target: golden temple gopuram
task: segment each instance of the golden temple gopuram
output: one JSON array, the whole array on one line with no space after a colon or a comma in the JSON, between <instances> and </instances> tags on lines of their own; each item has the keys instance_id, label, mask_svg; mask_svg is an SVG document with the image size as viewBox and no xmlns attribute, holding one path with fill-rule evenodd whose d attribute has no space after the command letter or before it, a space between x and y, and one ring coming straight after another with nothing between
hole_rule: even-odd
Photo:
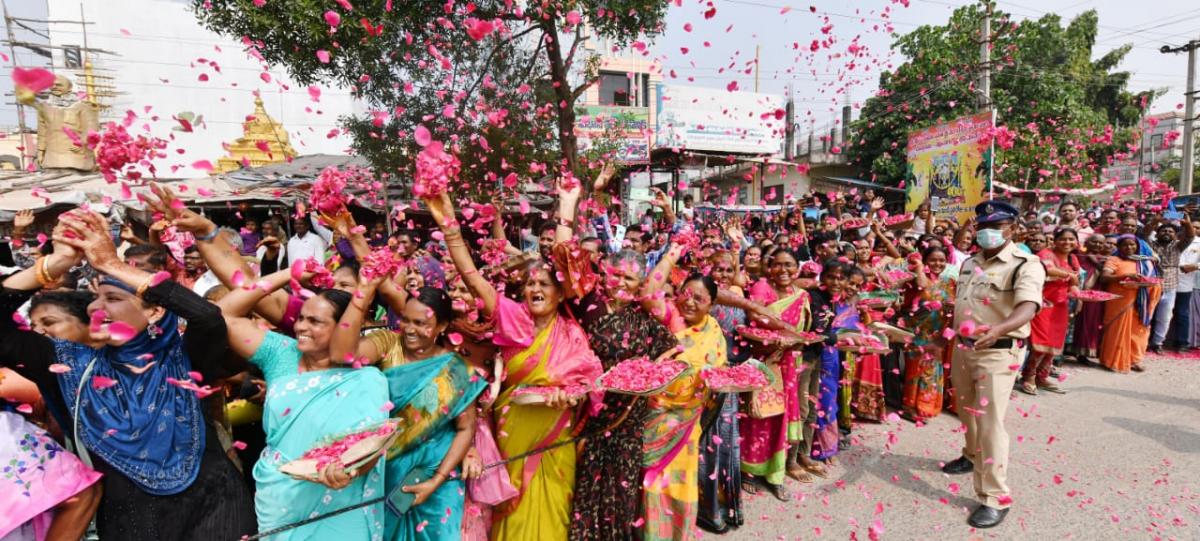
<instances>
[{"instance_id":1,"label":"golden temple gopuram","mask_svg":"<svg viewBox=\"0 0 1200 541\"><path fill-rule=\"evenodd\" d=\"M226 145L229 155L219 159L215 172L226 173L240 168L247 163L251 167L283 162L298 155L290 144L288 134L282 125L267 114L261 97L255 96L255 109L252 115L243 125L243 135L234 142Z\"/></svg>"}]
</instances>

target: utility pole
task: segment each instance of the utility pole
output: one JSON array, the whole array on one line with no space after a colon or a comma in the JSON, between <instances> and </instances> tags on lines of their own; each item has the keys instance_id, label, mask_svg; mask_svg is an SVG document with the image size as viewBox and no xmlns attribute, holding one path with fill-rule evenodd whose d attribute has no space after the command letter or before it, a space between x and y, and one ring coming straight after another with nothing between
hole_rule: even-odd
<instances>
[{"instance_id":1,"label":"utility pole","mask_svg":"<svg viewBox=\"0 0 1200 541\"><path fill-rule=\"evenodd\" d=\"M15 68L18 61L16 50L12 21L7 8L6 2L0 0L0 6L3 10L8 40L10 54ZM26 143L26 132L27 128L24 105L17 99L16 103L19 131L18 139L19 143L22 147L29 147ZM19 154L19 170L25 171L26 166L26 154L31 152L32 149L24 148ZM35 154L28 154L32 158Z\"/></svg>"},{"instance_id":2,"label":"utility pole","mask_svg":"<svg viewBox=\"0 0 1200 541\"><path fill-rule=\"evenodd\" d=\"M760 45L756 45L755 51L754 72L755 79L754 80L754 90L757 94L759 91L759 85L760 63Z\"/></svg>"},{"instance_id":3,"label":"utility pole","mask_svg":"<svg viewBox=\"0 0 1200 541\"><path fill-rule=\"evenodd\" d=\"M1193 183L1195 147L1196 93L1195 84L1196 66L1195 59L1196 51L1200 46L1200 38L1179 47L1162 46L1159 51L1164 54L1186 52L1188 53L1187 79L1185 97L1184 130L1182 143L1183 147L1180 181L1178 191L1180 195L1190 194Z\"/></svg>"},{"instance_id":4,"label":"utility pole","mask_svg":"<svg viewBox=\"0 0 1200 541\"><path fill-rule=\"evenodd\" d=\"M981 43L981 60L982 68L980 90L983 101L982 105L988 109L991 117L991 125L994 130L996 123L996 112L991 97L991 19L993 11L993 4L988 0L984 0L986 12L983 17ZM989 200L994 198L994 190L995 138L992 137L989 145L988 176L987 180Z\"/></svg>"}]
</instances>

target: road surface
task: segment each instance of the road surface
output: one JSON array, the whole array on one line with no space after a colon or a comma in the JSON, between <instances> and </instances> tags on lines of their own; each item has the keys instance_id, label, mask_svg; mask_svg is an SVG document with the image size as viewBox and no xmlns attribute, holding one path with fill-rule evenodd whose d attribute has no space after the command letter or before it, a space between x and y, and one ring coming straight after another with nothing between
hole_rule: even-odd
<instances>
[{"instance_id":1,"label":"road surface","mask_svg":"<svg viewBox=\"0 0 1200 541\"><path fill-rule=\"evenodd\" d=\"M962 441L956 416L945 414L920 427L902 420L857 426L855 430L856 447L840 454L842 464L832 469L829 479L804 486L789 480L793 501L783 504L765 492L745 497L746 525L722 537L702 532L701 539L840 540L1076 539L1084 541L1158 539L1200 540L1200 354L1189 358L1172 355L1150 357L1146 373L1116 374L1100 368L1066 364L1065 394L1018 395L1009 405L1007 423L1011 440L1009 481L1015 504L1003 525L989 530L972 530L965 521L975 503L970 475L948 477L939 470L942 463L959 457Z\"/></svg>"}]
</instances>

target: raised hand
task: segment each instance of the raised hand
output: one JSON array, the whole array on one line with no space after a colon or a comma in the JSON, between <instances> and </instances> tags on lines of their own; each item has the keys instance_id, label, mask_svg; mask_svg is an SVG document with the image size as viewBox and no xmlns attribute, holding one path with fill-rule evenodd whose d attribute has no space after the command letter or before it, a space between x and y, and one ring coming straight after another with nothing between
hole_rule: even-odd
<instances>
[{"instance_id":1,"label":"raised hand","mask_svg":"<svg viewBox=\"0 0 1200 541\"><path fill-rule=\"evenodd\" d=\"M55 228L58 233L54 239L55 243L59 243L73 248L84 256L92 266L99 270L114 264L121 264L110 235L108 221L102 216L92 211L77 209L59 216L61 229Z\"/></svg>"},{"instance_id":2,"label":"raised hand","mask_svg":"<svg viewBox=\"0 0 1200 541\"><path fill-rule=\"evenodd\" d=\"M611 162L607 162L603 167L593 184L593 190L597 192L603 191L611 180L616 177L617 172L617 168L615 164Z\"/></svg>"},{"instance_id":3,"label":"raised hand","mask_svg":"<svg viewBox=\"0 0 1200 541\"><path fill-rule=\"evenodd\" d=\"M189 209L181 202L169 188L152 182L151 189L157 198L145 197L144 202L154 211L160 214L180 231L185 231L200 236L210 234L217 226L212 221Z\"/></svg>"},{"instance_id":4,"label":"raised hand","mask_svg":"<svg viewBox=\"0 0 1200 541\"><path fill-rule=\"evenodd\" d=\"M35 215L32 210L21 210L16 213L13 222L13 236L16 237L24 233L34 222Z\"/></svg>"}]
</instances>

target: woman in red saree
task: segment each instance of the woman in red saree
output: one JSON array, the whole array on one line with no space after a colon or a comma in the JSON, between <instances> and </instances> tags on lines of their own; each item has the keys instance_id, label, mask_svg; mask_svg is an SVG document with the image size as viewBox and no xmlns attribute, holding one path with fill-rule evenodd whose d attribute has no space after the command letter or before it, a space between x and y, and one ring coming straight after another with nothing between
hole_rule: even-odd
<instances>
[{"instance_id":1,"label":"woman in red saree","mask_svg":"<svg viewBox=\"0 0 1200 541\"><path fill-rule=\"evenodd\" d=\"M1038 388L1051 392L1062 392L1056 384L1048 378L1054 357L1062 354L1069 323L1069 293L1078 289L1080 264L1073 253L1079 245L1076 231L1068 228L1061 228L1054 232L1052 247L1044 249L1038 254L1046 270L1046 281L1043 290L1044 307L1033 319L1031 325L1031 338L1033 353L1025 364L1019 389L1026 394L1036 395Z\"/></svg>"}]
</instances>

